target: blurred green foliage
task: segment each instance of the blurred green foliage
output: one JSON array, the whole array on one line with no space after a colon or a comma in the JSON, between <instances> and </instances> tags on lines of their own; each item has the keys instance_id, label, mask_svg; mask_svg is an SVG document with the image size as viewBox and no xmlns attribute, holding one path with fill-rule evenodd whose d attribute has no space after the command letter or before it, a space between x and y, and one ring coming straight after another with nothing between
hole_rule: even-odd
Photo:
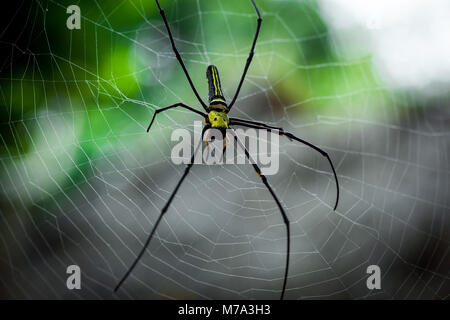
<instances>
[{"instance_id":1,"label":"blurred green foliage","mask_svg":"<svg viewBox=\"0 0 450 320\"><path fill-rule=\"evenodd\" d=\"M142 134L155 108L179 101L199 106L180 68L172 54L162 19L153 1L134 0L130 1L80 1L82 30L68 30L65 26L68 15L65 10L73 1L33 1L9 30L9 40L3 37L2 49L11 51L2 67L0 98L2 118L0 152L5 161L14 162L16 156L24 158L31 152L39 152L40 145L33 143L33 135L55 134L39 125L40 118L58 114L67 124L66 130L74 130L75 142L65 146L68 153L73 154L73 166L62 184L64 189L80 182L90 174L91 163L121 143L132 145L143 141L135 136ZM376 88L377 84L372 76L370 59L352 64L335 55L326 25L315 1L282 1L256 0L264 18L254 60L248 74L261 78L261 86L266 88L268 80L280 99L278 112L283 112L284 106L293 105L304 116L316 112L324 114L338 112L338 108L346 103L345 97L349 93ZM206 99L205 69L211 62L219 66L225 93L230 97L238 83L253 37L256 24L256 16L250 1L188 0L168 1L162 0L161 4L165 10L181 53L200 94ZM252 82L247 80L241 93L259 90ZM170 119L182 119L186 114L175 110L170 115ZM161 123L170 123L167 116L160 119ZM351 99L365 99L362 95Z\"/></svg>"}]
</instances>

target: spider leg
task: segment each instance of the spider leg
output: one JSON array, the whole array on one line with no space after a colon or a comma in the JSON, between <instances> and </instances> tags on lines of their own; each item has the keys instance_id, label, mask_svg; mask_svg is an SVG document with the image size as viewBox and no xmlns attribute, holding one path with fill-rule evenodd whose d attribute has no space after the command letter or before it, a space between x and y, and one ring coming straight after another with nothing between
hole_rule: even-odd
<instances>
[{"instance_id":1,"label":"spider leg","mask_svg":"<svg viewBox=\"0 0 450 320\"><path fill-rule=\"evenodd\" d=\"M248 120L241 119L235 118L229 118L230 122L230 125L235 123L235 124L239 125L239 123L250 124L258 126L265 128L275 129L281 131L283 131L284 130L280 127L269 126L269 125L260 122L256 122Z\"/></svg>"},{"instance_id":2,"label":"spider leg","mask_svg":"<svg viewBox=\"0 0 450 320\"><path fill-rule=\"evenodd\" d=\"M284 295L286 287L288 272L289 268L290 246L290 222L278 198L273 190L269 184L266 177L262 173L259 167L250 155L248 151L242 143L238 138L235 132L232 131L235 139L239 145L244 151L247 158L251 162L253 167L257 174L261 179L263 183L271 194L277 205L281 213L284 223L286 227L287 237L287 251L285 271L283 285L280 300L283 300Z\"/></svg>"},{"instance_id":3,"label":"spider leg","mask_svg":"<svg viewBox=\"0 0 450 320\"><path fill-rule=\"evenodd\" d=\"M222 138L226 141L225 145L223 145L223 147L220 160L218 161L222 161L224 160L224 156L226 151L226 149L229 145L229 140L227 136L226 132L222 132L223 136ZM209 133L208 129L212 129L211 128L210 126L207 126L206 130L205 128L206 136L205 143L208 148L209 146ZM212 139L211 141L213 141Z\"/></svg>"},{"instance_id":4,"label":"spider leg","mask_svg":"<svg viewBox=\"0 0 450 320\"><path fill-rule=\"evenodd\" d=\"M274 131L281 136L285 136L292 140L302 143L308 146L317 151L323 156L327 159L331 167L334 177L337 190L336 199L335 204L333 210L337 210L336 209L338 205L340 192L338 178L332 161L328 154L325 151L318 147L304 140L299 138L288 132L283 131L285 130L280 130L268 128L262 128L259 126L254 125L235 122L235 125L247 127L257 129L264 129L271 132Z\"/></svg>"},{"instance_id":5,"label":"spider leg","mask_svg":"<svg viewBox=\"0 0 450 320\"><path fill-rule=\"evenodd\" d=\"M224 161L224 158L227 147L228 149L229 144L229 140L227 135L225 131L224 136L224 137L223 137L226 142L224 146L223 147L220 161Z\"/></svg>"},{"instance_id":6,"label":"spider leg","mask_svg":"<svg viewBox=\"0 0 450 320\"><path fill-rule=\"evenodd\" d=\"M158 0L155 0L160 12L160 14L164 21L174 53L182 68L193 91L198 100L205 110L206 111L207 111L207 107L199 95L191 79L183 61L176 47L170 28L164 11L161 7Z\"/></svg>"},{"instance_id":7,"label":"spider leg","mask_svg":"<svg viewBox=\"0 0 450 320\"><path fill-rule=\"evenodd\" d=\"M159 224L170 205L182 183L190 171L194 163L195 156L200 148L201 143L202 145L202 141L201 139L195 150L191 158L189 163L186 168L183 175L177 184L165 206L163 208L150 233L143 247L135 259L133 263L124 275L116 286L113 292L116 292L131 273L134 269L141 258L145 252ZM202 133L202 138L205 131L205 126Z\"/></svg>"},{"instance_id":8,"label":"spider leg","mask_svg":"<svg viewBox=\"0 0 450 320\"><path fill-rule=\"evenodd\" d=\"M147 131L148 133L158 113L163 112L169 109L171 109L177 107L181 107L191 111L200 115L201 115L206 118L207 116L207 115L193 108L182 103L178 103L156 110L150 123L147 129Z\"/></svg>"},{"instance_id":9,"label":"spider leg","mask_svg":"<svg viewBox=\"0 0 450 320\"><path fill-rule=\"evenodd\" d=\"M231 109L231 108L235 102L238 96L244 80L247 72L252 60L254 53L254 49L256 44L260 29L262 20L259 10L254 1L255 0L251 0L252 3L254 7L258 17L257 22L257 26L251 49L245 65L243 73L237 89L232 101L231 102L228 108Z\"/></svg>"}]
</instances>

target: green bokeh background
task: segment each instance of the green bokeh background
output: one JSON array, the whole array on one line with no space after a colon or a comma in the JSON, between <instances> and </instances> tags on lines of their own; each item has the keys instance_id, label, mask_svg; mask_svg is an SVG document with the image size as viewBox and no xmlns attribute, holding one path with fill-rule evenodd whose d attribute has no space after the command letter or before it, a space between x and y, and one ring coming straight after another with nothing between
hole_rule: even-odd
<instances>
[{"instance_id":1,"label":"green bokeh background","mask_svg":"<svg viewBox=\"0 0 450 320\"><path fill-rule=\"evenodd\" d=\"M73 157L74 161L64 181L57 181L65 191L90 174L89 162L96 160L100 152L105 152L119 143L132 144L143 143L135 134L143 131L156 108L178 102L179 98L189 105L200 107L174 57L168 59L170 47L158 10L151 1L128 1L82 2L82 30L69 30L65 26L68 15L64 10L73 2L67 1L32 2L30 10L22 10L21 14L27 22L19 34L12 32L14 26L8 28L17 45L11 47L13 68L3 68L1 84L2 110L2 136L1 153L4 158L21 157L33 151L31 136L35 134L38 119L45 114L65 113L73 115L73 139L79 141ZM374 79L370 57L356 63L337 56L333 51L325 22L320 17L317 3L310 1L299 2L293 11L291 2L261 1L258 4L264 14L264 21L250 75L268 77L265 82L272 82L277 101L273 111L281 114L287 112L291 123L307 122L318 114L331 115L342 114L346 102L378 104L378 96L374 94L381 85ZM205 75L208 59L219 67L223 84L230 100L244 66L255 28L255 15L251 4L244 1L210 1L202 3L201 10L206 13L199 22L197 3L190 1L169 2L163 3L188 69L200 94L206 100L207 86ZM156 55L161 55L172 63L169 68L160 68ZM247 81L243 90L243 96L255 87ZM158 77L164 78L164 88L160 85ZM263 67L269 63L271 68L269 73ZM149 74L149 69L156 69L156 74ZM171 116L177 118L178 111L173 111ZM292 42L292 36L300 40ZM282 108L293 105L286 111Z\"/></svg>"}]
</instances>

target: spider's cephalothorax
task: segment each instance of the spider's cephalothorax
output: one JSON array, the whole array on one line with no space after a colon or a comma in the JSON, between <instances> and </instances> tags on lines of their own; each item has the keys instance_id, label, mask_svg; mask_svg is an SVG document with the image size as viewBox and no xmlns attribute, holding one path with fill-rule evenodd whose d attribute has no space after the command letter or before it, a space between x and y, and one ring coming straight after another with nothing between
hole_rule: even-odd
<instances>
[{"instance_id":1,"label":"spider's cephalothorax","mask_svg":"<svg viewBox=\"0 0 450 320\"><path fill-rule=\"evenodd\" d=\"M217 66L211 65L207 67L206 75L208 80L209 92L209 100L208 115L208 119L205 119L207 123L211 125L212 128L226 129L229 128L229 119L227 115L229 111L227 104L222 92L220 80L218 71Z\"/></svg>"}]
</instances>

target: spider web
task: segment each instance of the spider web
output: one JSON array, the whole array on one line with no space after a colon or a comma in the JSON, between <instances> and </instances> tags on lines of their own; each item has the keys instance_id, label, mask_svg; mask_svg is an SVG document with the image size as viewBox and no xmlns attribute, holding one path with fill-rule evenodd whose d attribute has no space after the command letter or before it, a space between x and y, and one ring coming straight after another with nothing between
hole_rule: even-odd
<instances>
[{"instance_id":1,"label":"spider web","mask_svg":"<svg viewBox=\"0 0 450 320\"><path fill-rule=\"evenodd\" d=\"M193 131L193 121L202 119L181 109L159 115L149 135L145 130L156 108L179 102L200 108L172 52L161 17L152 1L81 2L81 30L68 31L65 27L67 3L60 0L23 2L10 16L0 44L5 55L1 65L0 99L2 106L1 138L0 295L7 298L279 299L284 274L286 234L279 209L250 165L195 166L179 191L142 260L116 296L111 292L133 261L185 168L171 163L171 132L178 127ZM392 91L373 66L373 56L346 59L339 52L319 6L314 2L282 1L257 1L264 18L255 56L231 116L280 126L327 151L335 164L342 191L337 211L332 211L336 189L327 161L313 150L288 140L280 140L280 172L268 178L291 220L291 259L285 298L374 299L448 299L450 291L449 274L449 91L427 98L412 90ZM182 1L162 1L179 50L201 97L207 98L205 71L209 63L219 66L225 96L231 100L247 58L256 24L256 15L249 1ZM66 267L75 263L82 271L82 291L66 289ZM381 267L381 290L369 290L366 285L368 265Z\"/></svg>"}]
</instances>

